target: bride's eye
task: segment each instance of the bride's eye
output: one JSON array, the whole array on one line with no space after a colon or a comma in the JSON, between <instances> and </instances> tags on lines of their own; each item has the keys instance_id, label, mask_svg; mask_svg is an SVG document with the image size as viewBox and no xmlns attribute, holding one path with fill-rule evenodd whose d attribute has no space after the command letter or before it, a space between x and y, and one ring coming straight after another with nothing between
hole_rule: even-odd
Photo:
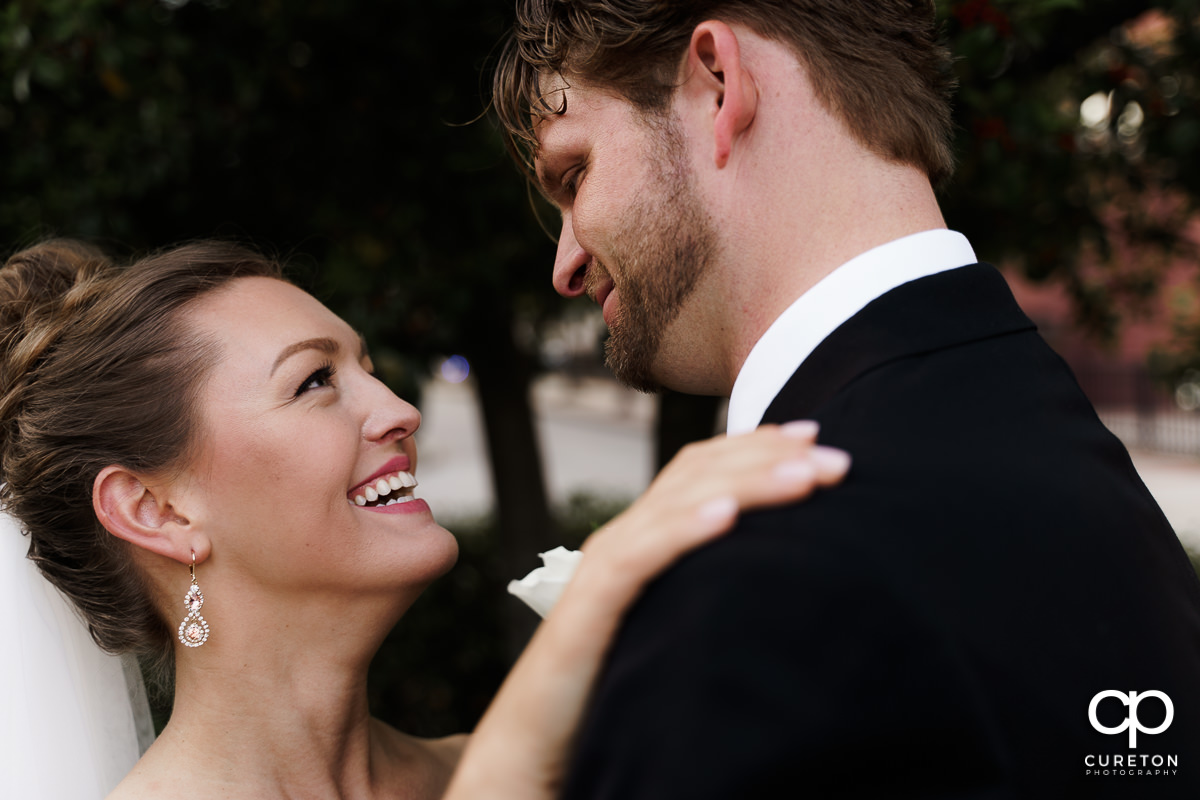
<instances>
[{"instance_id":1,"label":"bride's eye","mask_svg":"<svg viewBox=\"0 0 1200 800\"><path fill-rule=\"evenodd\" d=\"M332 381L335 371L334 366L331 363L323 365L304 379L293 396L298 397L308 391L332 385Z\"/></svg>"}]
</instances>

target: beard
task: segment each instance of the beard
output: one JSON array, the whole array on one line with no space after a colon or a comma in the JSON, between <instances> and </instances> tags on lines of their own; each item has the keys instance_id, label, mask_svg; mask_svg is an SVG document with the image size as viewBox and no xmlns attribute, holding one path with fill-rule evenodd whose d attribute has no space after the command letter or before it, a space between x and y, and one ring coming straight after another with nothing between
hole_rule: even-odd
<instances>
[{"instance_id":1,"label":"beard","mask_svg":"<svg viewBox=\"0 0 1200 800\"><path fill-rule=\"evenodd\" d=\"M661 144L650 188L623 216L618 229L624 232L608 265L597 261L585 276L585 289L594 297L594 287L610 274L619 292L619 306L610 326L610 334L605 346L606 364L619 381L641 392L655 392L662 388L654 372L666 330L676 319L715 257L717 239L715 229L704 211L694 190L683 154L669 144L681 139L658 137Z\"/></svg>"}]
</instances>

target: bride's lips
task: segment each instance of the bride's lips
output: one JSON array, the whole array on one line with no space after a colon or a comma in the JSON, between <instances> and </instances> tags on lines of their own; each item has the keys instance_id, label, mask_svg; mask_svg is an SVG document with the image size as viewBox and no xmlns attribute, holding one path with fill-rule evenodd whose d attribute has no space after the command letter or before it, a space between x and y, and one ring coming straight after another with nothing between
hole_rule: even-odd
<instances>
[{"instance_id":1,"label":"bride's lips","mask_svg":"<svg viewBox=\"0 0 1200 800\"><path fill-rule=\"evenodd\" d=\"M352 499L357 490L374 483L383 476L398 472L406 472L410 471L410 460L407 455L401 454L387 461L380 469L358 484L352 487L347 495Z\"/></svg>"},{"instance_id":2,"label":"bride's lips","mask_svg":"<svg viewBox=\"0 0 1200 800\"><path fill-rule=\"evenodd\" d=\"M358 484L347 493L347 498L351 505L366 511L390 514L407 514L428 512L429 508L427 502L412 495L412 490L417 484L414 476L409 472L410 461L407 456L401 455L391 459L364 481Z\"/></svg>"},{"instance_id":3,"label":"bride's lips","mask_svg":"<svg viewBox=\"0 0 1200 800\"><path fill-rule=\"evenodd\" d=\"M405 514L428 513L430 509L426 501L419 498L414 498L409 501L382 506L378 506L364 507L363 510L385 514Z\"/></svg>"}]
</instances>

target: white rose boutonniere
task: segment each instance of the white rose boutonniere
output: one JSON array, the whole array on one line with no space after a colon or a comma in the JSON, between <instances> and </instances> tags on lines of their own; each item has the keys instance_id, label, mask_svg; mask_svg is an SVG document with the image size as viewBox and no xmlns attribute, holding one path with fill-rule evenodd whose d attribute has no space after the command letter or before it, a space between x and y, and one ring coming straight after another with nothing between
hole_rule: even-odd
<instances>
[{"instance_id":1,"label":"white rose boutonniere","mask_svg":"<svg viewBox=\"0 0 1200 800\"><path fill-rule=\"evenodd\" d=\"M545 565L535 569L522 579L511 581L508 586L508 592L519 598L543 618L547 615L559 598L563 590L572 578L583 555L581 551L569 550L561 546L540 555Z\"/></svg>"}]
</instances>

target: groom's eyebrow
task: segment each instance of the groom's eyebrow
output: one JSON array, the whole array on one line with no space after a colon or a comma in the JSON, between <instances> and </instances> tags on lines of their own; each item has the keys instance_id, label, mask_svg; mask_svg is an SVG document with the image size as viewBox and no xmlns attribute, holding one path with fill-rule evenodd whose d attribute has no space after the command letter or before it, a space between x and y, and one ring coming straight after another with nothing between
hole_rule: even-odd
<instances>
[{"instance_id":1,"label":"groom's eyebrow","mask_svg":"<svg viewBox=\"0 0 1200 800\"><path fill-rule=\"evenodd\" d=\"M335 355L340 351L340 346L336 340L326 337L318 337L297 342L287 346L280 353L271 369L271 376L287 360L297 354L309 350L316 350L331 356Z\"/></svg>"},{"instance_id":2,"label":"groom's eyebrow","mask_svg":"<svg viewBox=\"0 0 1200 800\"><path fill-rule=\"evenodd\" d=\"M560 171L542 161L537 161L534 173L535 178L534 185L544 198L552 203L557 204L557 193L555 189L561 185Z\"/></svg>"}]
</instances>

